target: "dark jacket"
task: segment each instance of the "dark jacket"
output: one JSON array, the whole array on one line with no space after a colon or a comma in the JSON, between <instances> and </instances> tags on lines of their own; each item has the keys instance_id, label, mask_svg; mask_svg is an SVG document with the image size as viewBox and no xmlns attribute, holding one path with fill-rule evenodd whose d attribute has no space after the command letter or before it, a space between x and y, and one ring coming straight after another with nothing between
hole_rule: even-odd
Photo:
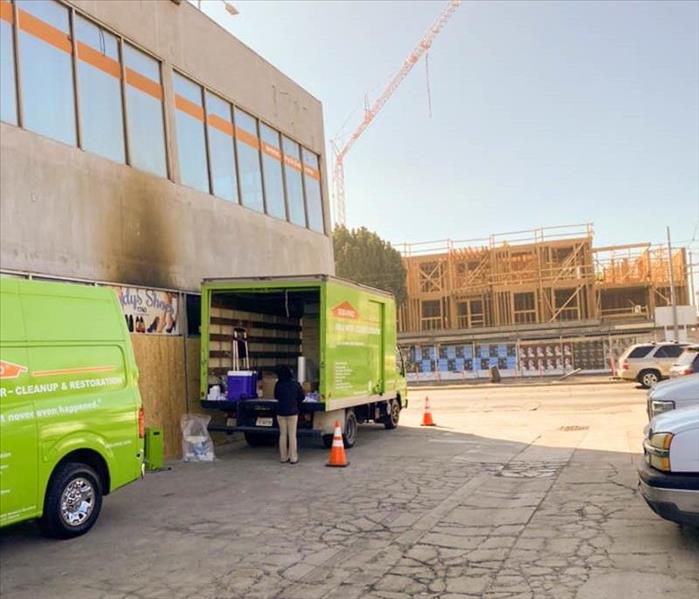
<instances>
[{"instance_id":1,"label":"dark jacket","mask_svg":"<svg viewBox=\"0 0 699 599\"><path fill-rule=\"evenodd\" d=\"M275 385L274 396L278 401L278 408L277 412L279 416L291 416L299 414L299 405L304 399L305 395L301 385L295 380L289 379L287 380L279 380Z\"/></svg>"}]
</instances>

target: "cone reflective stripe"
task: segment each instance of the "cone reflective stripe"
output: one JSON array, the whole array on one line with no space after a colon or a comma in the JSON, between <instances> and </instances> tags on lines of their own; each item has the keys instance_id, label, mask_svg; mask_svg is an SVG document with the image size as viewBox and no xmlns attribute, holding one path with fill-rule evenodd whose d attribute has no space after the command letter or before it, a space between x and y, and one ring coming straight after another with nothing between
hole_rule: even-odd
<instances>
[{"instance_id":1,"label":"cone reflective stripe","mask_svg":"<svg viewBox=\"0 0 699 599\"><path fill-rule=\"evenodd\" d=\"M349 465L346 459L341 427L340 422L336 421L329 460L326 466L333 467L345 467Z\"/></svg>"},{"instance_id":2,"label":"cone reflective stripe","mask_svg":"<svg viewBox=\"0 0 699 599\"><path fill-rule=\"evenodd\" d=\"M421 426L437 426L433 420L430 409L429 404L429 400L426 395L425 402L425 406Z\"/></svg>"}]
</instances>

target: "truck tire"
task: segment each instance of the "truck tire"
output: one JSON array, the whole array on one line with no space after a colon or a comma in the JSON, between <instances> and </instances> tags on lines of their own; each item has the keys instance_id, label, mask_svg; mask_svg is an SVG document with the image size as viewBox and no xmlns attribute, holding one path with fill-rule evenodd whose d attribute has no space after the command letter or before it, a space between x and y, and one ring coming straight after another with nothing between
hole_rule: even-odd
<instances>
[{"instance_id":1,"label":"truck tire","mask_svg":"<svg viewBox=\"0 0 699 599\"><path fill-rule=\"evenodd\" d=\"M91 467L85 464L74 462L66 462L58 466L51 477L46 493L43 514L40 520L40 527L47 536L60 539L66 539L79 536L89 531L96 521L100 513L102 502L102 489L98 475Z\"/></svg>"},{"instance_id":2,"label":"truck tire","mask_svg":"<svg viewBox=\"0 0 699 599\"><path fill-rule=\"evenodd\" d=\"M647 369L641 371L638 376L638 381L642 387L647 389L650 388L656 384L661 380L661 376L659 371L652 369Z\"/></svg>"},{"instance_id":3,"label":"truck tire","mask_svg":"<svg viewBox=\"0 0 699 599\"><path fill-rule=\"evenodd\" d=\"M274 435L261 433L251 432L245 432L244 435L246 441L249 446L253 447L272 446L276 444L278 440L278 436Z\"/></svg>"},{"instance_id":4,"label":"truck tire","mask_svg":"<svg viewBox=\"0 0 699 599\"><path fill-rule=\"evenodd\" d=\"M400 414L401 408L399 399L393 399L388 402L388 411L387 415L383 419L383 423L386 429L391 430L397 428L399 421Z\"/></svg>"},{"instance_id":5,"label":"truck tire","mask_svg":"<svg viewBox=\"0 0 699 599\"><path fill-rule=\"evenodd\" d=\"M345 421L345 425L343 433L343 442L345 448L352 448L356 444L358 427L358 422L355 414L353 410L347 410Z\"/></svg>"}]
</instances>

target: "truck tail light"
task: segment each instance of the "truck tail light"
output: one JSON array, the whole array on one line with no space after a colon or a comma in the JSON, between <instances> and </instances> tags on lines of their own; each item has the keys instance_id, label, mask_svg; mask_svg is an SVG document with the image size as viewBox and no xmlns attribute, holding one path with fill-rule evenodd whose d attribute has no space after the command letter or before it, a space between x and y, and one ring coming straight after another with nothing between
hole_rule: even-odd
<instances>
[{"instance_id":1,"label":"truck tail light","mask_svg":"<svg viewBox=\"0 0 699 599\"><path fill-rule=\"evenodd\" d=\"M139 438L143 439L145 436L145 420L143 407L139 407L137 415L138 425L138 432Z\"/></svg>"}]
</instances>

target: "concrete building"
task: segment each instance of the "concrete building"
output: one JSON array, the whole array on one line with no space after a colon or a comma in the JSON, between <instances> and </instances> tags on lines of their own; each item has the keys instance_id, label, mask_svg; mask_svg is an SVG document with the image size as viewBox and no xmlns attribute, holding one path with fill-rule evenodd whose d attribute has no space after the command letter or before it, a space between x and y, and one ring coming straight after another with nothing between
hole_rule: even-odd
<instances>
[{"instance_id":1,"label":"concrete building","mask_svg":"<svg viewBox=\"0 0 699 599\"><path fill-rule=\"evenodd\" d=\"M0 0L0 270L20 276L44 277L114 285L121 296L127 321L136 332L162 333L134 341L141 357L154 353L148 344L161 344L162 359L140 362L144 382L171 394L171 403L188 408L196 367L176 383L152 376L149 370L187 370L186 363L199 349L184 339L188 331L196 336L197 290L203 277L334 273L321 102L185 0ZM170 427L182 408L168 415ZM153 405L152 416L163 411Z\"/></svg>"}]
</instances>

